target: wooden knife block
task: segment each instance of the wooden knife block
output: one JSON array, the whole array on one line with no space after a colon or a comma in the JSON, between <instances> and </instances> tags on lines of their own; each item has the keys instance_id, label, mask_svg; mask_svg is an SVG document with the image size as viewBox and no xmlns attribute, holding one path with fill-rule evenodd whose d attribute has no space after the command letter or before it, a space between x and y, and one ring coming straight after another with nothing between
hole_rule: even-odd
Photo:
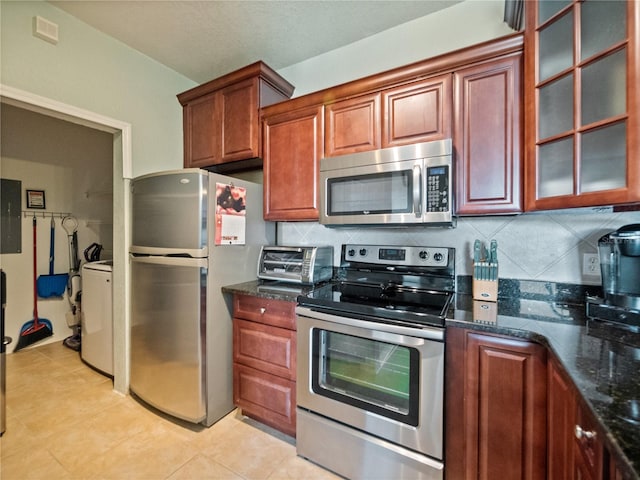
<instances>
[{"instance_id":1,"label":"wooden knife block","mask_svg":"<svg viewBox=\"0 0 640 480\"><path fill-rule=\"evenodd\" d=\"M498 280L478 280L474 278L473 280L472 291L473 299L476 300L496 302L498 297Z\"/></svg>"}]
</instances>

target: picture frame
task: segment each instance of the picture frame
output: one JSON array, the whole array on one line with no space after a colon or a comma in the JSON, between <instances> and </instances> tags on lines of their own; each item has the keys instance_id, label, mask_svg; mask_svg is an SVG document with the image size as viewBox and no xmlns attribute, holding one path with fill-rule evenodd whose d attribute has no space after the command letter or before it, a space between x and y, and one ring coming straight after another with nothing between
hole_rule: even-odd
<instances>
[{"instance_id":1,"label":"picture frame","mask_svg":"<svg viewBox=\"0 0 640 480\"><path fill-rule=\"evenodd\" d=\"M46 207L45 194L45 190L34 190L26 189L26 198L27 208L32 209L45 209Z\"/></svg>"}]
</instances>

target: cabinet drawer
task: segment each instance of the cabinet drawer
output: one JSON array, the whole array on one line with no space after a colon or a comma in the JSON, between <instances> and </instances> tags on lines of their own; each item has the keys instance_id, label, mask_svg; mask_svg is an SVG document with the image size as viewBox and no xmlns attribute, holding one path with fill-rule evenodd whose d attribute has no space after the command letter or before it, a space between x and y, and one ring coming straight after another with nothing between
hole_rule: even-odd
<instances>
[{"instance_id":1,"label":"cabinet drawer","mask_svg":"<svg viewBox=\"0 0 640 480\"><path fill-rule=\"evenodd\" d=\"M234 363L234 403L242 409L244 414L258 420L291 436L295 436L296 418L296 387L295 382L271 375L249 367Z\"/></svg>"},{"instance_id":2,"label":"cabinet drawer","mask_svg":"<svg viewBox=\"0 0 640 480\"><path fill-rule=\"evenodd\" d=\"M234 337L233 353L234 361L290 380L296 380L296 331L265 325L236 318L233 325Z\"/></svg>"},{"instance_id":3,"label":"cabinet drawer","mask_svg":"<svg viewBox=\"0 0 640 480\"><path fill-rule=\"evenodd\" d=\"M275 326L295 330L295 303L286 301L268 299L247 295L234 295L234 317L240 318Z\"/></svg>"}]
</instances>

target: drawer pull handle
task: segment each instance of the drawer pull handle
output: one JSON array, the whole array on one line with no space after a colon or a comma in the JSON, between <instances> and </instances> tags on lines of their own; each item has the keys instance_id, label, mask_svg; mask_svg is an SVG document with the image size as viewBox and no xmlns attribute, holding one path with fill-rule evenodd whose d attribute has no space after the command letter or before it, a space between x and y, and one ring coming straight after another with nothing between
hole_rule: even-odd
<instances>
[{"instance_id":1,"label":"drawer pull handle","mask_svg":"<svg viewBox=\"0 0 640 480\"><path fill-rule=\"evenodd\" d=\"M575 437L580 440L584 439L586 440L590 440L595 439L596 435L595 431L584 430L580 425L576 425L575 428Z\"/></svg>"},{"instance_id":2,"label":"drawer pull handle","mask_svg":"<svg viewBox=\"0 0 640 480\"><path fill-rule=\"evenodd\" d=\"M263 315L265 314L266 310L266 308L262 307L260 309L260 314Z\"/></svg>"}]
</instances>

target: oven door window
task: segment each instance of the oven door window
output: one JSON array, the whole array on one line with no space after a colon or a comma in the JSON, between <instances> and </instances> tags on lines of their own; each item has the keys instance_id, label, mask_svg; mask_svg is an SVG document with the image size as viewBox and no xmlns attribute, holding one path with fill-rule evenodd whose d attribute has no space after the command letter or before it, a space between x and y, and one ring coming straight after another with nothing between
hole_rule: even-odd
<instances>
[{"instance_id":1,"label":"oven door window","mask_svg":"<svg viewBox=\"0 0 640 480\"><path fill-rule=\"evenodd\" d=\"M419 384L419 352L413 348L320 329L313 329L313 345L312 388L314 393L414 426L418 426Z\"/></svg>"},{"instance_id":2,"label":"oven door window","mask_svg":"<svg viewBox=\"0 0 640 480\"><path fill-rule=\"evenodd\" d=\"M395 171L336 178L327 180L327 207L329 216L351 215L374 214L390 214L413 213L413 204L412 200L413 190L413 175L411 170Z\"/></svg>"}]
</instances>

